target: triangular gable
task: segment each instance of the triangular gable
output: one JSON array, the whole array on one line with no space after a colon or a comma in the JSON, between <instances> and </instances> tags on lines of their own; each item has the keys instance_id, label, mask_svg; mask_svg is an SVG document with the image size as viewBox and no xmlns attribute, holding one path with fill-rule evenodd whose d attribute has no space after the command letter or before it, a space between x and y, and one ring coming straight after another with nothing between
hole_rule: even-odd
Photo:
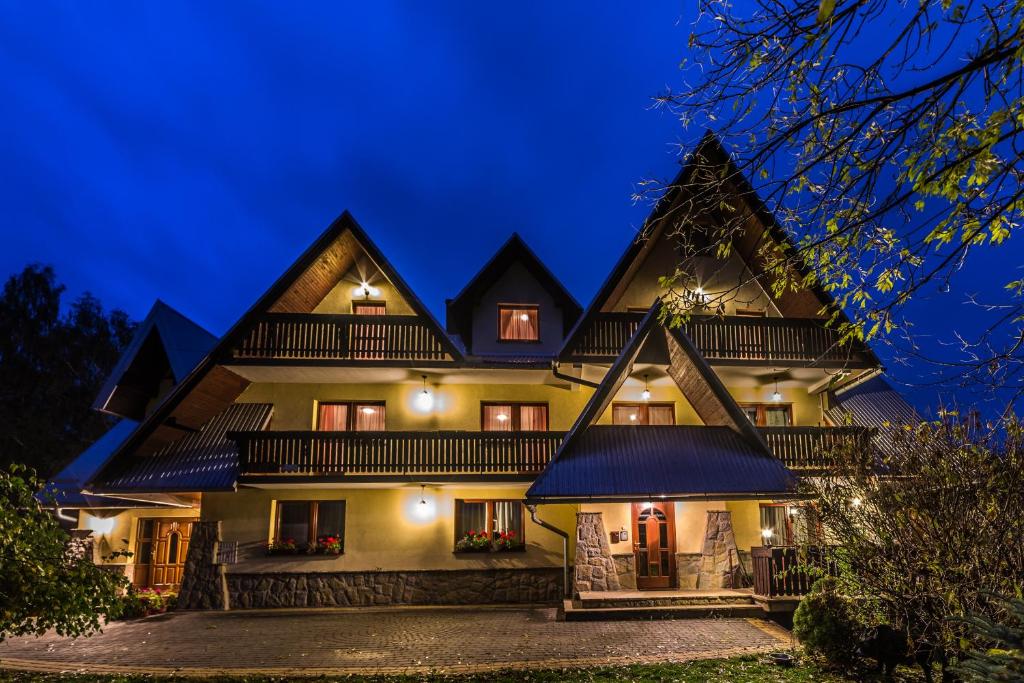
<instances>
[{"instance_id":1,"label":"triangular gable","mask_svg":"<svg viewBox=\"0 0 1024 683\"><path fill-rule=\"evenodd\" d=\"M144 417L146 405L158 395L161 383L169 376L172 383L179 383L215 344L217 338L194 322L162 301L157 300L143 321L138 325L132 339L111 372L93 404L93 409L138 421Z\"/></svg>"},{"instance_id":2,"label":"triangular gable","mask_svg":"<svg viewBox=\"0 0 1024 683\"><path fill-rule=\"evenodd\" d=\"M340 252L334 245L345 244L347 232L352 237L432 331L453 359L459 362L463 358L434 318L347 210L334 221L240 318L193 370L169 394L112 456L111 462L131 453L152 453L203 427L208 421L228 408L249 385L249 381L220 365L249 331L257 317L272 310L311 310L329 290L325 273L335 273L340 267Z\"/></svg>"},{"instance_id":3,"label":"triangular gable","mask_svg":"<svg viewBox=\"0 0 1024 683\"><path fill-rule=\"evenodd\" d=\"M643 227L626 248L582 316L567 337L558 357L568 359L598 315L606 310L609 303L619 299L627 286L658 244L676 209L685 198L684 192L694 174L700 169L715 167L724 169L725 176L735 189L735 200L751 226L734 245L734 251L749 269L758 269L756 251L764 239L770 239L785 248L792 246L792 242L762 202L715 135L708 131L695 149L690 160L685 164L645 221ZM834 303L834 299L820 287L813 286L806 290L787 292L780 298L768 296L784 317L816 317L821 306ZM802 277L809 272L801 263L796 268Z\"/></svg>"},{"instance_id":4,"label":"triangular gable","mask_svg":"<svg viewBox=\"0 0 1024 683\"><path fill-rule=\"evenodd\" d=\"M473 311L477 302L513 264L520 263L551 296L563 313L563 335L568 333L582 312L582 307L559 280L516 232L510 237L462 289L455 298L448 301L446 309L446 327L449 332L459 335L467 348L472 346L471 333Z\"/></svg>"}]
</instances>

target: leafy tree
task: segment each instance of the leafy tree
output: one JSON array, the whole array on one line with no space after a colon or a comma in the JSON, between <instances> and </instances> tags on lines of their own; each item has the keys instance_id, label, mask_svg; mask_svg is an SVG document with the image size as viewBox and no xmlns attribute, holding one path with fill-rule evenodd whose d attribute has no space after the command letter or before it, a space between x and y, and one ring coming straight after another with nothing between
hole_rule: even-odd
<instances>
[{"instance_id":1,"label":"leafy tree","mask_svg":"<svg viewBox=\"0 0 1024 683\"><path fill-rule=\"evenodd\" d=\"M38 497L43 492L42 484L27 468L15 465L0 473L0 640L13 635L40 634L52 628L62 635L76 636L89 633L101 627L101 617L115 618L120 608L120 594L126 583L124 577L104 570L93 563L85 545L72 540L48 511L42 509Z\"/></svg>"},{"instance_id":2,"label":"leafy tree","mask_svg":"<svg viewBox=\"0 0 1024 683\"><path fill-rule=\"evenodd\" d=\"M713 310L752 278L777 294L815 281L837 298L837 305L823 310L848 338L885 338L903 358L931 360L941 380L1024 392L1024 280L1020 271L1008 271L998 287L966 293L973 317L982 321L973 331L959 330L948 339L964 353L934 359L913 336L906 305L919 295L968 289L958 279L965 265L1002 248L1020 228L1024 207L1024 135L1024 3L1014 0L890 2L883 0L761 0L749 3L700 0L683 69L686 88L661 94L656 101L676 114L685 126L708 127L722 135L736 155L737 173L750 180L796 248L765 239L756 250L763 269L707 302ZM749 226L755 200L744 189L737 200L738 178L726 172L720 160L698 155L691 159L698 169L687 188L694 200L681 204L673 216L684 255L676 272L665 274L668 290L690 289L700 273L701 257L731 254L734 238ZM649 182L641 194L660 194L666 186ZM852 316L850 323L839 323L840 308ZM702 221L709 209L722 220ZM679 306L686 315L692 302L683 298Z\"/></svg>"},{"instance_id":3,"label":"leafy tree","mask_svg":"<svg viewBox=\"0 0 1024 683\"><path fill-rule=\"evenodd\" d=\"M66 313L61 314L61 297L65 287L57 283L53 270L47 266L32 265L7 280L0 295L0 376L0 468L12 463L29 464L49 476L94 441L110 426L109 419L91 410L92 402L132 335L135 326L123 311L115 310L106 315L98 299L87 293L71 303Z\"/></svg>"},{"instance_id":4,"label":"leafy tree","mask_svg":"<svg viewBox=\"0 0 1024 683\"><path fill-rule=\"evenodd\" d=\"M994 616L995 608L988 594L1015 595L1024 584L1024 427L1008 418L997 431L982 432L973 421L962 422L949 415L946 421L890 430L884 436L887 444L877 462L869 462L853 441L834 450L835 463L826 476L804 480L805 492L816 498L821 521L835 546L842 592L853 597L860 623L887 624L910 635L911 655L931 657L944 664L963 655L964 645L972 635L964 622L969 615Z\"/></svg>"}]
</instances>

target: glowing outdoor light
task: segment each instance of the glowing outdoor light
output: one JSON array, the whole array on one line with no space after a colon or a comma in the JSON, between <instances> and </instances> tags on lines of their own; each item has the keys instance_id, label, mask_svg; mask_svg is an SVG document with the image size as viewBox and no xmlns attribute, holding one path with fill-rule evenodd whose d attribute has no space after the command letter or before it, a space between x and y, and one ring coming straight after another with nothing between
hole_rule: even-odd
<instances>
[{"instance_id":1,"label":"glowing outdoor light","mask_svg":"<svg viewBox=\"0 0 1024 683\"><path fill-rule=\"evenodd\" d=\"M380 293L378 288L372 286L363 280L358 286L353 289L353 294L356 296L362 296L368 298L372 296L377 297Z\"/></svg>"},{"instance_id":2,"label":"glowing outdoor light","mask_svg":"<svg viewBox=\"0 0 1024 683\"><path fill-rule=\"evenodd\" d=\"M416 404L419 409L425 412L430 411L433 405L433 397L427 387L426 380L427 379L426 375L422 375L423 388L416 398Z\"/></svg>"},{"instance_id":3,"label":"glowing outdoor light","mask_svg":"<svg viewBox=\"0 0 1024 683\"><path fill-rule=\"evenodd\" d=\"M421 495L419 503L419 505L424 506L428 505L425 499L425 485L421 484Z\"/></svg>"},{"instance_id":4,"label":"glowing outdoor light","mask_svg":"<svg viewBox=\"0 0 1024 683\"><path fill-rule=\"evenodd\" d=\"M644 378L644 388L641 393L641 397L643 401L650 401L651 394L649 390L647 378L648 377L645 373Z\"/></svg>"},{"instance_id":5,"label":"glowing outdoor light","mask_svg":"<svg viewBox=\"0 0 1024 683\"><path fill-rule=\"evenodd\" d=\"M778 378L776 375L775 380L775 389L771 396L772 401L776 402L780 402L782 399L782 395L779 390L778 385Z\"/></svg>"}]
</instances>

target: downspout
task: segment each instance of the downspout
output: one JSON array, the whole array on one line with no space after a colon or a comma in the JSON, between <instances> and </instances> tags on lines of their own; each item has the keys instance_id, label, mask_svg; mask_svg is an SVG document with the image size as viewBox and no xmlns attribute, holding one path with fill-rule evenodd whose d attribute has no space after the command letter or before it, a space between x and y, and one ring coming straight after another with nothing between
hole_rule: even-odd
<instances>
[{"instance_id":1,"label":"downspout","mask_svg":"<svg viewBox=\"0 0 1024 683\"><path fill-rule=\"evenodd\" d=\"M554 377L567 381L589 387L596 390L600 385L597 383L561 373L558 368L559 364L556 362L552 362L551 370Z\"/></svg>"},{"instance_id":2,"label":"downspout","mask_svg":"<svg viewBox=\"0 0 1024 683\"><path fill-rule=\"evenodd\" d=\"M571 597L570 586L568 556L568 543L569 537L568 533L538 518L537 513L537 506L534 504L527 504L526 508L530 511L531 520L536 524L556 534L562 538L563 572L563 595L567 598Z\"/></svg>"}]
</instances>

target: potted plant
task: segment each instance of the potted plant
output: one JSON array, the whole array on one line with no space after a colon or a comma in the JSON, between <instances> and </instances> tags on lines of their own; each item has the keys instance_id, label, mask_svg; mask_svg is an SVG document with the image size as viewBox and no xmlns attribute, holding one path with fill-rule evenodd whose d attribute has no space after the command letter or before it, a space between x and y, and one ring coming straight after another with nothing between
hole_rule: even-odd
<instances>
[{"instance_id":1,"label":"potted plant","mask_svg":"<svg viewBox=\"0 0 1024 683\"><path fill-rule=\"evenodd\" d=\"M342 544L340 538L333 536L324 536L318 538L315 547L315 553L329 555L340 555L342 550Z\"/></svg>"},{"instance_id":2,"label":"potted plant","mask_svg":"<svg viewBox=\"0 0 1024 683\"><path fill-rule=\"evenodd\" d=\"M504 552L525 550L525 544L516 534L514 530L500 532L494 539L494 546L495 550Z\"/></svg>"},{"instance_id":3,"label":"potted plant","mask_svg":"<svg viewBox=\"0 0 1024 683\"><path fill-rule=\"evenodd\" d=\"M284 555L295 555L299 553L299 549L294 539L290 539L272 541L268 543L265 552L267 556Z\"/></svg>"},{"instance_id":4,"label":"potted plant","mask_svg":"<svg viewBox=\"0 0 1024 683\"><path fill-rule=\"evenodd\" d=\"M456 542L455 552L490 552L491 546L489 535L486 531L479 531L471 530Z\"/></svg>"}]
</instances>

